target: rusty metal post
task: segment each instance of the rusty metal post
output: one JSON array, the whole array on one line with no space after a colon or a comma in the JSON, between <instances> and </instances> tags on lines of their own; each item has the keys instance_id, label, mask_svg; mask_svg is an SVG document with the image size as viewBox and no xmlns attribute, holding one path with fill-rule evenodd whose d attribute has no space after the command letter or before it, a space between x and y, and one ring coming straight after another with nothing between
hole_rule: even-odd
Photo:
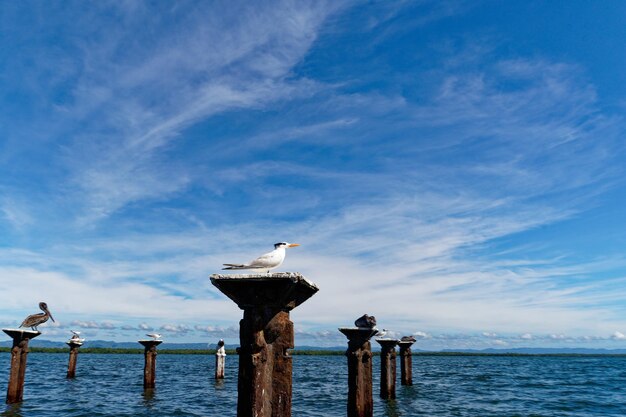
<instances>
[{"instance_id":1,"label":"rusty metal post","mask_svg":"<svg viewBox=\"0 0 626 417\"><path fill-rule=\"evenodd\" d=\"M401 378L401 385L409 386L413 385L412 376L412 357L411 346L416 342L412 341L400 341L398 344L400 348L400 356Z\"/></svg>"},{"instance_id":2,"label":"rusty metal post","mask_svg":"<svg viewBox=\"0 0 626 417\"><path fill-rule=\"evenodd\" d=\"M224 379L225 373L225 361L226 355L224 346L217 348L215 355L215 379Z\"/></svg>"},{"instance_id":3,"label":"rusty metal post","mask_svg":"<svg viewBox=\"0 0 626 417\"><path fill-rule=\"evenodd\" d=\"M243 318L240 322L240 335L237 417L290 417L292 398L292 360L288 350L294 347L294 328L289 315L289 311L306 301L319 290L316 286L298 273L275 273L267 274L211 275L211 281L216 287L238 305L243 311Z\"/></svg>"},{"instance_id":4,"label":"rusty metal post","mask_svg":"<svg viewBox=\"0 0 626 417\"><path fill-rule=\"evenodd\" d=\"M144 389L152 389L156 386L155 382L156 376L156 368L157 346L163 342L160 340L142 340L137 341L144 346L144 356L145 360L144 371L144 376L143 381Z\"/></svg>"},{"instance_id":5,"label":"rusty metal post","mask_svg":"<svg viewBox=\"0 0 626 417\"><path fill-rule=\"evenodd\" d=\"M380 389L380 397L383 399L396 399L396 394L395 390L396 384L396 352L395 347L399 342L399 340L393 339L375 339L381 346L381 366Z\"/></svg>"},{"instance_id":6,"label":"rusty metal post","mask_svg":"<svg viewBox=\"0 0 626 417\"><path fill-rule=\"evenodd\" d=\"M373 417L372 370L372 353L369 339L379 331L374 328L339 328L339 331L343 333L348 339L348 347L346 354L348 361L348 394L347 417Z\"/></svg>"},{"instance_id":7,"label":"rusty metal post","mask_svg":"<svg viewBox=\"0 0 626 417\"><path fill-rule=\"evenodd\" d=\"M23 398L24 382L27 363L27 356L29 351L28 346L30 340L40 335L40 332L16 329L3 329L3 331L13 339L11 354L11 364L7 389L6 404L20 403Z\"/></svg>"},{"instance_id":8,"label":"rusty metal post","mask_svg":"<svg viewBox=\"0 0 626 417\"><path fill-rule=\"evenodd\" d=\"M65 343L70 347L69 358L67 373L66 377L70 379L75 377L78 350L82 345L84 343L72 341L71 340Z\"/></svg>"}]
</instances>

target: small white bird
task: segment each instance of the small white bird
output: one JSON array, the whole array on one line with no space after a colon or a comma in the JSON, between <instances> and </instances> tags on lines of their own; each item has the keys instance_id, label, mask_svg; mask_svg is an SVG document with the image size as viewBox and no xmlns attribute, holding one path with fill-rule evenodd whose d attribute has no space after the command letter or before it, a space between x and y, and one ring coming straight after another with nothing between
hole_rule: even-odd
<instances>
[{"instance_id":1,"label":"small white bird","mask_svg":"<svg viewBox=\"0 0 626 417\"><path fill-rule=\"evenodd\" d=\"M150 334L146 334L146 336L150 337L154 340L161 340L159 339L163 336L160 334L156 333L152 333Z\"/></svg>"},{"instance_id":2,"label":"small white bird","mask_svg":"<svg viewBox=\"0 0 626 417\"><path fill-rule=\"evenodd\" d=\"M70 339L71 342L75 342L82 343L86 340L85 339L81 339L80 336L81 332L80 331L76 331L72 330L71 331L73 334L71 338Z\"/></svg>"},{"instance_id":3,"label":"small white bird","mask_svg":"<svg viewBox=\"0 0 626 417\"><path fill-rule=\"evenodd\" d=\"M382 338L383 337L387 334L388 330L386 329L382 329L377 332L375 336L378 338Z\"/></svg>"},{"instance_id":4,"label":"small white bird","mask_svg":"<svg viewBox=\"0 0 626 417\"><path fill-rule=\"evenodd\" d=\"M232 270L251 269L263 271L269 273L269 271L278 267L283 263L286 253L286 248L300 246L299 244L295 243L291 244L286 242L279 242L274 245L274 250L263 255L245 264L222 264L226 267L222 270Z\"/></svg>"}]
</instances>

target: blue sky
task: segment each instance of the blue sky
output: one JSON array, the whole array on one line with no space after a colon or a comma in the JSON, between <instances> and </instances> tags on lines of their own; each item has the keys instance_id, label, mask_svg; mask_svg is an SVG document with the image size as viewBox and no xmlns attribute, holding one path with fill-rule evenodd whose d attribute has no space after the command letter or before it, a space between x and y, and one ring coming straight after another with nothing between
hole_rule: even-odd
<instances>
[{"instance_id":1,"label":"blue sky","mask_svg":"<svg viewBox=\"0 0 626 417\"><path fill-rule=\"evenodd\" d=\"M626 55L621 52L626 34L626 4L619 1L433 2L171 2L4 2L0 11L0 325L15 326L45 300L59 323L45 326L46 338L62 341L74 327L91 339L135 340L155 328L172 341L236 341L240 310L211 286L208 276L227 262L244 262L272 248L274 241L296 242L281 270L301 272L320 286L320 293L292 313L298 344L337 345L345 342L337 330L367 311L394 335L416 334L421 348L552 346L626 347L625 164Z\"/></svg>"}]
</instances>

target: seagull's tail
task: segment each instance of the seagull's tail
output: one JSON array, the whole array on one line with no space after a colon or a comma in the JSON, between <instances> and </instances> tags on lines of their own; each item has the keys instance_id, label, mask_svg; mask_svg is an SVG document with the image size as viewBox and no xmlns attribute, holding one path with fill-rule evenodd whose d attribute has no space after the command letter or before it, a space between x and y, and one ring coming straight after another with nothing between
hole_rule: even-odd
<instances>
[{"instance_id":1,"label":"seagull's tail","mask_svg":"<svg viewBox=\"0 0 626 417\"><path fill-rule=\"evenodd\" d=\"M224 270L231 270L242 269L246 269L247 267L246 265L242 264L222 264L226 267L221 269Z\"/></svg>"}]
</instances>

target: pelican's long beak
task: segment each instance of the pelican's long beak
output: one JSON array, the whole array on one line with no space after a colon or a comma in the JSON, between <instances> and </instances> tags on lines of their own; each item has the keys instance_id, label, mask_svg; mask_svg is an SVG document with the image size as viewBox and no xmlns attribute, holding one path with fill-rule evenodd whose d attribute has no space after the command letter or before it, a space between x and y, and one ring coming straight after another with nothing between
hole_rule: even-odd
<instances>
[{"instance_id":1,"label":"pelican's long beak","mask_svg":"<svg viewBox=\"0 0 626 417\"><path fill-rule=\"evenodd\" d=\"M55 321L53 317L49 311L48 310L48 314L50 318L54 323Z\"/></svg>"},{"instance_id":2,"label":"pelican's long beak","mask_svg":"<svg viewBox=\"0 0 626 417\"><path fill-rule=\"evenodd\" d=\"M294 243L293 244L289 244L288 247L295 247L300 246L300 244Z\"/></svg>"}]
</instances>

